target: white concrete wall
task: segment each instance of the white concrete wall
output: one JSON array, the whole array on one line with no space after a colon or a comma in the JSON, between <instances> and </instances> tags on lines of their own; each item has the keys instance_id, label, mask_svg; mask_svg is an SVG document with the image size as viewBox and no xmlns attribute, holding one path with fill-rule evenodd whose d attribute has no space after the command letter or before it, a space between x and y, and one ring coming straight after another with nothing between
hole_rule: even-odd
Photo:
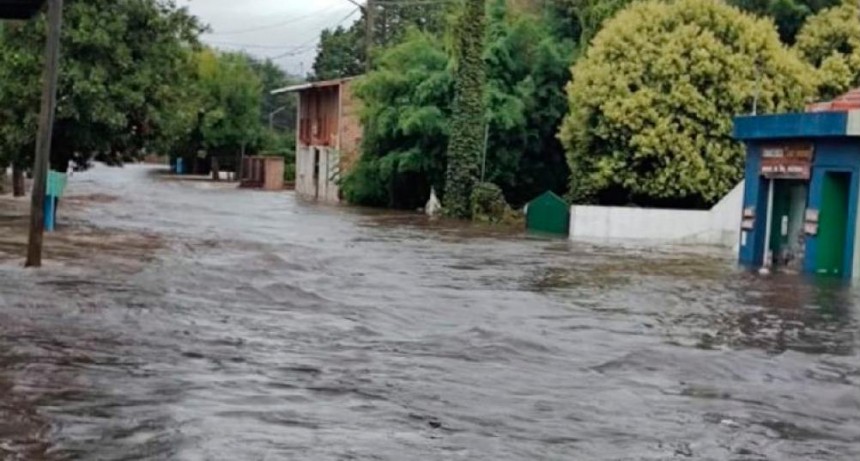
<instances>
[{"instance_id":1,"label":"white concrete wall","mask_svg":"<svg viewBox=\"0 0 860 461\"><path fill-rule=\"evenodd\" d=\"M743 202L744 188L742 182L710 211L636 208L630 207L573 206L571 210L571 240L607 241L612 240L633 240L660 243L685 243L718 245L733 248L738 247Z\"/></svg>"}]
</instances>

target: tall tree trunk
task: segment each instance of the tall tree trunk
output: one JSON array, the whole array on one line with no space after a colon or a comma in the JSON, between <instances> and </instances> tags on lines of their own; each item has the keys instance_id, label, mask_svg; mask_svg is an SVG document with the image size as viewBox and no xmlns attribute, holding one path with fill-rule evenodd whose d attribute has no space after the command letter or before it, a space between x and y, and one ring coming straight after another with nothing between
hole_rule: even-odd
<instances>
[{"instance_id":1,"label":"tall tree trunk","mask_svg":"<svg viewBox=\"0 0 860 461\"><path fill-rule=\"evenodd\" d=\"M22 197L26 195L25 184L25 179L23 170L17 165L13 165L12 170L12 179L13 197Z\"/></svg>"},{"instance_id":2,"label":"tall tree trunk","mask_svg":"<svg viewBox=\"0 0 860 461\"><path fill-rule=\"evenodd\" d=\"M481 153L483 145L485 120L483 95L486 78L486 73L482 57L485 31L485 0L466 0L465 6L457 24L455 40L456 44L455 98L453 107L452 130L448 149L446 183L444 195L445 209L450 216L458 218L471 218L471 196L479 175Z\"/></svg>"}]
</instances>

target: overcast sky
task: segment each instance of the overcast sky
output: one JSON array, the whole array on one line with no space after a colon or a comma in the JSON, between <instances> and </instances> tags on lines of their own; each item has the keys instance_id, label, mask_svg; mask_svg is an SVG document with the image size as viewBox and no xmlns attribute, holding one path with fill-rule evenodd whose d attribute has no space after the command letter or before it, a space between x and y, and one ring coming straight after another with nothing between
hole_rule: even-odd
<instances>
[{"instance_id":1,"label":"overcast sky","mask_svg":"<svg viewBox=\"0 0 860 461\"><path fill-rule=\"evenodd\" d=\"M205 42L226 50L244 50L256 56L271 57L282 67L294 74L307 73L312 67L319 35L323 29L335 26L339 23L349 25L359 17L358 11L346 20L345 17L358 8L347 0L178 0L179 6L188 6L190 11L211 27L212 32L203 36Z\"/></svg>"}]
</instances>

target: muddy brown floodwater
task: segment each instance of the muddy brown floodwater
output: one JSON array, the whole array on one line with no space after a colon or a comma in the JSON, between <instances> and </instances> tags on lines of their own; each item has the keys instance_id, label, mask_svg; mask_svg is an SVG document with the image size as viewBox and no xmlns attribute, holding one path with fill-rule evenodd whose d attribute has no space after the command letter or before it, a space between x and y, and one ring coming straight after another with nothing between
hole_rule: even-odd
<instances>
[{"instance_id":1,"label":"muddy brown floodwater","mask_svg":"<svg viewBox=\"0 0 860 461\"><path fill-rule=\"evenodd\" d=\"M21 270L20 206L0 206L0 459L187 460L367 460L860 460L860 291L845 284L790 276L762 277L737 269L730 256L696 248L653 250L579 244L436 222L412 215L308 205L289 194L240 191L212 183L169 180L149 166L118 169L99 168L71 179L70 196L61 207L61 231L48 238L49 265L39 272Z\"/></svg>"}]
</instances>

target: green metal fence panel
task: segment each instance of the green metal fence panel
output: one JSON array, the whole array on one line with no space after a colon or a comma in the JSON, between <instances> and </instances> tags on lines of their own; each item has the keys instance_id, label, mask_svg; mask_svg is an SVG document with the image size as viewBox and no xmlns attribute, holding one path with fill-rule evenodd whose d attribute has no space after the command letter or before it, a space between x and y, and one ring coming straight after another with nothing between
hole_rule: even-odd
<instances>
[{"instance_id":1,"label":"green metal fence panel","mask_svg":"<svg viewBox=\"0 0 860 461\"><path fill-rule=\"evenodd\" d=\"M542 195L528 204L526 215L526 226L529 231L561 235L569 235L570 223L570 210L569 206L562 198L550 191Z\"/></svg>"}]
</instances>

